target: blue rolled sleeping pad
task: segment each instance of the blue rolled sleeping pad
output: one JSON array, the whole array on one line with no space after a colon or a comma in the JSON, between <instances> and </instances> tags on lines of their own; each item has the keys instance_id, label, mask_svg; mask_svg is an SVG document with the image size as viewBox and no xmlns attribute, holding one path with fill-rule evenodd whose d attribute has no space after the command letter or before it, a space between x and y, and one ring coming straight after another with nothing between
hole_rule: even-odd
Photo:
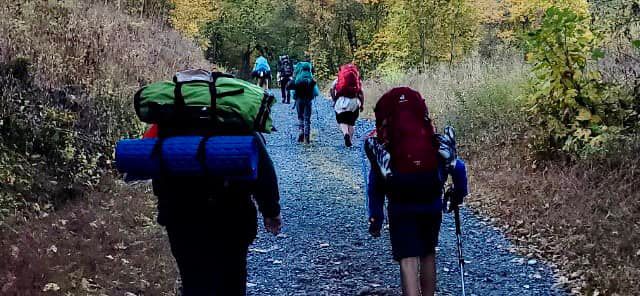
<instances>
[{"instance_id":1,"label":"blue rolled sleeping pad","mask_svg":"<svg viewBox=\"0 0 640 296\"><path fill-rule=\"evenodd\" d=\"M252 136L215 136L207 138L199 136L179 136L160 139L127 139L119 141L116 146L116 167L122 173L129 175L128 179L143 180L162 176L203 176L220 177L231 180L256 180L258 172L258 146L257 139Z\"/></svg>"},{"instance_id":2,"label":"blue rolled sleeping pad","mask_svg":"<svg viewBox=\"0 0 640 296\"><path fill-rule=\"evenodd\" d=\"M455 163L455 167L453 169L450 173L453 183L454 193L458 199L462 201L464 197L465 197L469 194L468 187L467 172L465 162L461 159L457 158Z\"/></svg>"}]
</instances>

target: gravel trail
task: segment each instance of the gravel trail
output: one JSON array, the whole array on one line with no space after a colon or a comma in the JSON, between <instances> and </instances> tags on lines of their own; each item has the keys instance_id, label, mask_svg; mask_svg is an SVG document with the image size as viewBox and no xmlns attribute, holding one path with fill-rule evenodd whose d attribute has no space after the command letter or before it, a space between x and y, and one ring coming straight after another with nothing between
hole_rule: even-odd
<instances>
[{"instance_id":1,"label":"gravel trail","mask_svg":"<svg viewBox=\"0 0 640 296\"><path fill-rule=\"evenodd\" d=\"M382 238L374 239L367 232L362 166L361 141L357 140L353 148L346 148L336 125L330 100L318 99L314 103L314 113L312 119L312 144L302 146L295 141L297 136L296 117L291 105L275 104L273 111L273 119L278 131L266 136L268 148L277 170L282 199L283 233L277 237L266 234L262 228L249 256L248 295L401 295L398 265L392 260L388 232L385 228ZM501 233L468 211L463 210L463 240L466 263L466 281L467 295L565 295L552 287L553 275L550 268L539 262L531 261L508 252L510 244ZM443 220L437 257L438 283L438 295L460 295L459 271L457 263L453 215L445 214ZM370 122L359 120L355 137L360 138L371 126Z\"/></svg>"}]
</instances>

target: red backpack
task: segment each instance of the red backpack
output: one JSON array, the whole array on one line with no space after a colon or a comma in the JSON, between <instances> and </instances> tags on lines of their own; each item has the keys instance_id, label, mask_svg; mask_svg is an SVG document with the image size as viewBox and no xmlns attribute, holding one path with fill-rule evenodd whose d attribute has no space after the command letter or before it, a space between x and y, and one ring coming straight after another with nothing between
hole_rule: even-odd
<instances>
[{"instance_id":1,"label":"red backpack","mask_svg":"<svg viewBox=\"0 0 640 296\"><path fill-rule=\"evenodd\" d=\"M438 171L437 149L434 143L435 129L429 117L427 106L419 92L407 87L399 87L390 90L380 98L375 107L375 113L377 134L386 146L391 156L391 167L396 173L406 174Z\"/></svg>"},{"instance_id":2,"label":"red backpack","mask_svg":"<svg viewBox=\"0 0 640 296\"><path fill-rule=\"evenodd\" d=\"M351 64L347 64L340 67L335 92L336 90L336 97L340 97L342 96L351 98L355 98L362 92L362 88L359 71L355 65Z\"/></svg>"}]
</instances>

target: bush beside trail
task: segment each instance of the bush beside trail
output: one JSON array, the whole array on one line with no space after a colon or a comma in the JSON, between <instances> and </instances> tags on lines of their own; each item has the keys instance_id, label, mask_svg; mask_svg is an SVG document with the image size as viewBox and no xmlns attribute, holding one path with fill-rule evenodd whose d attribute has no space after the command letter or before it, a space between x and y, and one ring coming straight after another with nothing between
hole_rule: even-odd
<instances>
[{"instance_id":1,"label":"bush beside trail","mask_svg":"<svg viewBox=\"0 0 640 296\"><path fill-rule=\"evenodd\" d=\"M166 27L165 22L131 16L95 1L52 2L8 0L0 4L0 11L4 17L0 21L0 221L23 210L40 215L95 186L109 167L114 144L120 137L138 135L143 127L133 112L131 96L140 85L171 76L176 69L191 67L209 67L198 47L178 33Z\"/></svg>"}]
</instances>

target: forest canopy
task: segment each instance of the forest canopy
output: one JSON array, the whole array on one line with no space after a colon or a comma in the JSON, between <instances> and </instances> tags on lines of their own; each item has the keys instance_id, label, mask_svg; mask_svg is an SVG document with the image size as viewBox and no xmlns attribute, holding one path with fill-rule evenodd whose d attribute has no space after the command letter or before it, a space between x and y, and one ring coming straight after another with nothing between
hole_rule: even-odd
<instances>
[{"instance_id":1,"label":"forest canopy","mask_svg":"<svg viewBox=\"0 0 640 296\"><path fill-rule=\"evenodd\" d=\"M638 17L638 1L594 1L590 3L584 0L504 0L443 0L421 1L399 0L306 0L284 1L252 0L200 0L194 1L172 0L171 22L176 28L197 39L206 52L206 57L211 61L246 76L252 59L258 55L264 55L273 63L278 55L287 54L297 59L309 58L316 64L321 76L335 73L340 64L353 61L370 74L383 75L406 69L425 69L441 62L455 63L472 54L490 56L512 47L522 46L522 36L540 25L546 10L550 7L567 8L580 15L586 17L592 14L599 17L598 25L615 30L630 26ZM627 24L621 24L622 19L613 14L622 11L627 19ZM626 37L631 40L637 32L630 32Z\"/></svg>"}]
</instances>

